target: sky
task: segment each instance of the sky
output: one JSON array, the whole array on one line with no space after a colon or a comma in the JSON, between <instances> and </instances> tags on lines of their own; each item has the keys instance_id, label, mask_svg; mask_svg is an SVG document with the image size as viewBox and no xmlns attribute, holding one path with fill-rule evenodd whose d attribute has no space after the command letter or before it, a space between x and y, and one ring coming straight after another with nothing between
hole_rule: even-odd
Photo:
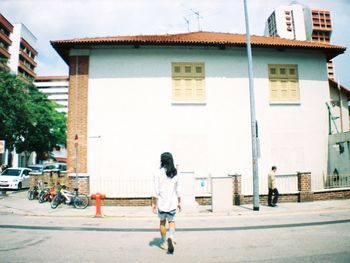
<instances>
[{"instance_id":1,"label":"sky","mask_svg":"<svg viewBox=\"0 0 350 263\"><path fill-rule=\"evenodd\" d=\"M52 47L49 41L85 37L131 35L168 34L202 30L203 31L236 33L245 34L244 6L242 0L0 0L0 11L12 24L23 23L37 37L36 49L38 53L37 61L38 65L36 71L37 75L68 75L68 67ZM331 43L350 48L349 24L350 20L350 0L299 0L299 2L313 8L330 9L333 29ZM247 0L250 29L250 33L256 35L263 35L266 20L276 7L289 4L292 0ZM348 50L334 59L335 78L343 85L350 89L350 51Z\"/></svg>"}]
</instances>

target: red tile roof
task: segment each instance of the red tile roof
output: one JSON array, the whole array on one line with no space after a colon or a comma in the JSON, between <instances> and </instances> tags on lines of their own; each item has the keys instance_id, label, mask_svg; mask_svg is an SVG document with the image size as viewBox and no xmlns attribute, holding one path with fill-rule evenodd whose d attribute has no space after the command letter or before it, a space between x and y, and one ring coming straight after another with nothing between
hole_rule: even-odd
<instances>
[{"instance_id":1,"label":"red tile roof","mask_svg":"<svg viewBox=\"0 0 350 263\"><path fill-rule=\"evenodd\" d=\"M332 79L329 78L328 81L329 81L329 85L334 88L338 88L338 84L339 86L339 88L346 93L349 99L350 99L350 90L346 87L340 84L336 81Z\"/></svg>"},{"instance_id":2,"label":"red tile roof","mask_svg":"<svg viewBox=\"0 0 350 263\"><path fill-rule=\"evenodd\" d=\"M166 46L214 46L218 47L233 46L244 47L246 44L246 35L242 34L221 33L209 32L191 32L189 33L162 35L149 35L127 36L104 37L84 38L78 38L63 40L51 41L51 44L66 62L68 62L68 54L70 48L87 48L98 45L131 45L138 46L143 45ZM330 59L345 52L346 47L317 42L292 40L276 37L259 36L251 35L251 43L252 47L277 48L311 49L321 50L325 52L327 59Z\"/></svg>"}]
</instances>

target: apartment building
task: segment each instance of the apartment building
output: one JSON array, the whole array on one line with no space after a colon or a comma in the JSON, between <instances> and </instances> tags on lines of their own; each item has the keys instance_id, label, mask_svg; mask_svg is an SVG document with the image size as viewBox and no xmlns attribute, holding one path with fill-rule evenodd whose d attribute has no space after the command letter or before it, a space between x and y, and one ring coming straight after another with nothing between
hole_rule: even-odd
<instances>
[{"instance_id":1,"label":"apartment building","mask_svg":"<svg viewBox=\"0 0 350 263\"><path fill-rule=\"evenodd\" d=\"M309 34L307 33L307 29L305 21L308 16L307 15L310 11L308 7L298 4L292 4L288 6L280 6L276 8L266 21L265 26L265 36L277 36L283 38L299 40L310 40Z\"/></svg>"},{"instance_id":2,"label":"apartment building","mask_svg":"<svg viewBox=\"0 0 350 263\"><path fill-rule=\"evenodd\" d=\"M9 49L12 43L12 41L10 38L10 36L13 31L13 26L1 13L0 15L0 65L3 66L7 67L7 64L11 56Z\"/></svg>"},{"instance_id":3,"label":"apartment building","mask_svg":"<svg viewBox=\"0 0 350 263\"><path fill-rule=\"evenodd\" d=\"M266 21L264 34L267 36L277 36L283 38L298 40L303 40L326 43L330 43L332 31L331 18L329 10L309 8L308 6L300 4L294 1L289 5L278 6L272 13ZM328 61L327 64L328 78L334 79L333 61Z\"/></svg>"},{"instance_id":4,"label":"apartment building","mask_svg":"<svg viewBox=\"0 0 350 263\"><path fill-rule=\"evenodd\" d=\"M312 9L311 12L312 19L311 40L314 41L326 43L330 43L331 36L332 32L331 18L329 10ZM328 60L327 65L328 77L334 80L334 71L333 62Z\"/></svg>"},{"instance_id":5,"label":"apartment building","mask_svg":"<svg viewBox=\"0 0 350 263\"><path fill-rule=\"evenodd\" d=\"M14 24L14 29L11 35L12 44L10 47L11 58L10 61L10 67L11 71L17 75L23 76L23 77L31 79L35 79L36 75L35 70L37 64L35 60L38 54L35 48L35 46L37 39L29 30L24 24L20 23L21 24Z\"/></svg>"},{"instance_id":6,"label":"apartment building","mask_svg":"<svg viewBox=\"0 0 350 263\"><path fill-rule=\"evenodd\" d=\"M37 39L33 34L24 24L20 23L16 24L12 24L0 13L0 57L3 65L10 69L12 73L23 77L26 79L35 79L36 76L35 69L37 66L36 58L38 54L35 46L36 46Z\"/></svg>"},{"instance_id":7,"label":"apartment building","mask_svg":"<svg viewBox=\"0 0 350 263\"><path fill-rule=\"evenodd\" d=\"M62 112L66 114L68 111L68 92L69 80L68 76L37 76L35 79L34 84L40 91L48 95L48 98L58 104L58 107L56 108L58 112Z\"/></svg>"},{"instance_id":8,"label":"apartment building","mask_svg":"<svg viewBox=\"0 0 350 263\"><path fill-rule=\"evenodd\" d=\"M329 43L330 41L332 30L330 12L327 10L312 9L312 41L317 41L322 42Z\"/></svg>"}]
</instances>

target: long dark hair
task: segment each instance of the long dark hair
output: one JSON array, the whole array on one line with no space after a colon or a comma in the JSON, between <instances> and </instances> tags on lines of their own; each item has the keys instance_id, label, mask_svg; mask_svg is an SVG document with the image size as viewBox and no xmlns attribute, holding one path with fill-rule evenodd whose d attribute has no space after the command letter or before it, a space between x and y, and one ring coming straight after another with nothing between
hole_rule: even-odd
<instances>
[{"instance_id":1,"label":"long dark hair","mask_svg":"<svg viewBox=\"0 0 350 263\"><path fill-rule=\"evenodd\" d=\"M177 175L177 170L174 165L174 161L171 153L167 152L165 152L161 154L161 168L165 168L166 172L166 175L171 178L172 178Z\"/></svg>"}]
</instances>

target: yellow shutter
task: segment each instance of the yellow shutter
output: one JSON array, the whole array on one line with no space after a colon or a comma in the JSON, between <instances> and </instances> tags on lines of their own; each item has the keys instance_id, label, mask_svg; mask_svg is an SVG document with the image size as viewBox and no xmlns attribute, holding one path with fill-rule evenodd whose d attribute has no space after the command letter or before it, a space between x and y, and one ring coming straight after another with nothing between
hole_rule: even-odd
<instances>
[{"instance_id":1,"label":"yellow shutter","mask_svg":"<svg viewBox=\"0 0 350 263\"><path fill-rule=\"evenodd\" d=\"M184 100L186 101L191 100L194 96L194 87L192 79L185 79L184 82Z\"/></svg>"},{"instance_id":2,"label":"yellow shutter","mask_svg":"<svg viewBox=\"0 0 350 263\"><path fill-rule=\"evenodd\" d=\"M196 79L198 80L194 80L195 88L195 99L198 101L203 101L205 100L205 96L204 81L203 79Z\"/></svg>"},{"instance_id":3,"label":"yellow shutter","mask_svg":"<svg viewBox=\"0 0 350 263\"><path fill-rule=\"evenodd\" d=\"M173 79L173 87L172 91L173 89L172 97L174 101L182 101L184 96L183 95L181 81L181 79Z\"/></svg>"},{"instance_id":4,"label":"yellow shutter","mask_svg":"<svg viewBox=\"0 0 350 263\"><path fill-rule=\"evenodd\" d=\"M204 63L172 63L172 77L173 81L172 94L172 100L180 102L188 102L205 101L205 76Z\"/></svg>"},{"instance_id":5,"label":"yellow shutter","mask_svg":"<svg viewBox=\"0 0 350 263\"><path fill-rule=\"evenodd\" d=\"M290 98L290 100L297 101L299 100L299 91L298 82L296 81L289 81Z\"/></svg>"},{"instance_id":6,"label":"yellow shutter","mask_svg":"<svg viewBox=\"0 0 350 263\"><path fill-rule=\"evenodd\" d=\"M289 98L289 94L288 81L284 80L282 80L277 83L279 83L280 95L280 100L283 101L287 101Z\"/></svg>"},{"instance_id":7,"label":"yellow shutter","mask_svg":"<svg viewBox=\"0 0 350 263\"><path fill-rule=\"evenodd\" d=\"M269 84L270 94L270 101L275 102L286 102L290 101L292 102L299 101L300 97L299 94L298 73L297 69L297 65L292 64L290 65L274 64L272 65L268 65Z\"/></svg>"},{"instance_id":8,"label":"yellow shutter","mask_svg":"<svg viewBox=\"0 0 350 263\"><path fill-rule=\"evenodd\" d=\"M270 80L270 100L273 101L278 101L280 96L279 94L278 85L278 81L276 80Z\"/></svg>"}]
</instances>

